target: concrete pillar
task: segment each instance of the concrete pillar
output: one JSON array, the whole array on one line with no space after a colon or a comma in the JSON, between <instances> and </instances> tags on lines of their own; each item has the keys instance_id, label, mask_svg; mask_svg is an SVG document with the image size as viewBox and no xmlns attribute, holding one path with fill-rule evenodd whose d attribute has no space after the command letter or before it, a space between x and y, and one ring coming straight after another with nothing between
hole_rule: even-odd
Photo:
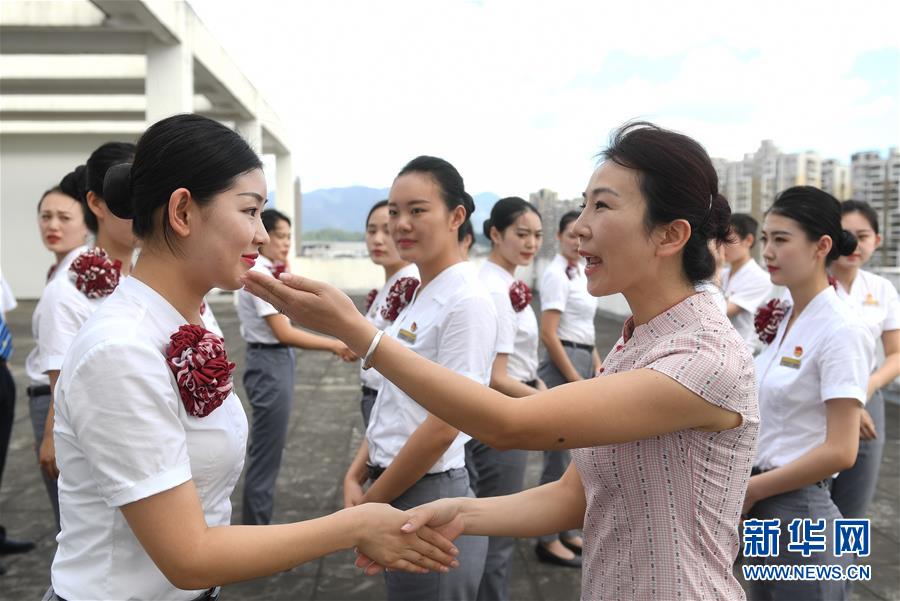
<instances>
[{"instance_id":1,"label":"concrete pillar","mask_svg":"<svg viewBox=\"0 0 900 601\"><path fill-rule=\"evenodd\" d=\"M292 158L291 153L276 153L276 206L278 210L290 217L294 226L292 234L291 256L296 257L300 242L300 216L295 197L295 184L293 172Z\"/></svg>"},{"instance_id":2,"label":"concrete pillar","mask_svg":"<svg viewBox=\"0 0 900 601\"><path fill-rule=\"evenodd\" d=\"M180 43L172 44L163 43L152 36L148 36L147 49L147 65L145 94L147 99L146 118L149 125L171 115L193 111L193 56L187 27L183 27L184 33ZM179 5L179 17L184 19L183 6Z\"/></svg>"},{"instance_id":3,"label":"concrete pillar","mask_svg":"<svg viewBox=\"0 0 900 601\"><path fill-rule=\"evenodd\" d=\"M247 142L254 151L259 155L263 155L262 128L260 121L255 118L250 119L238 120L236 123L236 130Z\"/></svg>"}]
</instances>

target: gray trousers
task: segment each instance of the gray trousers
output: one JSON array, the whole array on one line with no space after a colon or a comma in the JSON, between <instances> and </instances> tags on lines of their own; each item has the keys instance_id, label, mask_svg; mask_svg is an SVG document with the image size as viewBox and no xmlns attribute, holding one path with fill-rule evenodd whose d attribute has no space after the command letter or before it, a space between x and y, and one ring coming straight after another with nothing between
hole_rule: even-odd
<instances>
[{"instance_id":1,"label":"gray trousers","mask_svg":"<svg viewBox=\"0 0 900 601\"><path fill-rule=\"evenodd\" d=\"M367 429L373 407L377 397L378 391L374 389L364 386L362 386L362 393L360 405L364 426L364 430Z\"/></svg>"},{"instance_id":2,"label":"gray trousers","mask_svg":"<svg viewBox=\"0 0 900 601\"><path fill-rule=\"evenodd\" d=\"M570 450L543 451L543 468L540 480L540 485L559 480L565 472L570 462ZM579 375L586 379L593 377L593 354L585 349L565 346L563 348ZM547 355L542 361L538 369L538 376L550 388L567 383L566 379ZM568 539L579 536L578 530L571 530L552 535L539 536L539 542L545 545L561 537Z\"/></svg>"},{"instance_id":3,"label":"gray trousers","mask_svg":"<svg viewBox=\"0 0 900 601\"><path fill-rule=\"evenodd\" d=\"M46 420L48 415L51 402L51 395L48 394L31 397L29 397L29 410L35 441L35 450L36 456L39 460L40 449L44 436ZM60 519L57 480L48 476L46 472L38 466L54 513L57 532L60 531Z\"/></svg>"},{"instance_id":4,"label":"gray trousers","mask_svg":"<svg viewBox=\"0 0 900 601\"><path fill-rule=\"evenodd\" d=\"M401 572L385 572L388 601L458 601L475 599L483 573L488 544L487 538L479 536L461 536L454 542L459 551L458 559L460 566L446 574L434 572L420 575ZM460 468L438 474L426 475L390 504L396 508L406 510L441 498L456 497L472 497L467 470Z\"/></svg>"},{"instance_id":5,"label":"gray trousers","mask_svg":"<svg viewBox=\"0 0 900 601\"><path fill-rule=\"evenodd\" d=\"M882 392L878 391L871 398L865 408L869 413L876 427L877 437L873 440L860 440L856 462L853 467L840 473L835 480L831 496L844 518L865 518L869 506L874 496L885 442L885 407Z\"/></svg>"},{"instance_id":6,"label":"gray trousers","mask_svg":"<svg viewBox=\"0 0 900 601\"><path fill-rule=\"evenodd\" d=\"M246 368L242 379L252 408L252 417L243 496L242 519L244 524L252 525L269 524L273 516L275 487L287 433L293 397L295 366L294 350L287 348L248 348L246 355Z\"/></svg>"},{"instance_id":7,"label":"gray trousers","mask_svg":"<svg viewBox=\"0 0 900 601\"><path fill-rule=\"evenodd\" d=\"M527 451L521 450L499 451L473 438L466 444L466 465L475 495L480 498L514 494L523 490L525 470L528 456ZM477 601L504 601L509 599L508 585L510 561L515 547L515 539L511 537L497 537L491 536L489 542L484 571L478 590Z\"/></svg>"},{"instance_id":8,"label":"gray trousers","mask_svg":"<svg viewBox=\"0 0 900 601\"><path fill-rule=\"evenodd\" d=\"M758 519L780 518L781 522L781 533L779 537L779 552L777 557L743 558L744 563L758 565L842 565L844 569L852 564L852 556L845 554L840 557L833 556L833 520L842 517L832 500L829 489L813 483L803 488L762 500L751 509L748 517ZM782 581L748 581L748 598L754 601L841 601L845 599L845 583L841 581ZM801 553L788 551L787 546L791 540L788 526L794 518L826 519L826 552L813 552L809 557L804 558Z\"/></svg>"}]
</instances>

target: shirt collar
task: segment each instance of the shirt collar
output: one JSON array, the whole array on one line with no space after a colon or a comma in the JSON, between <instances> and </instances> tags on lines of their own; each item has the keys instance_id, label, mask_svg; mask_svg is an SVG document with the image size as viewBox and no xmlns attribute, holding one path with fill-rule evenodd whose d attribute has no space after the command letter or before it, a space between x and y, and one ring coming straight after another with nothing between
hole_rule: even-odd
<instances>
[{"instance_id":1,"label":"shirt collar","mask_svg":"<svg viewBox=\"0 0 900 601\"><path fill-rule=\"evenodd\" d=\"M123 278L118 287L125 294L135 297L145 305L148 311L153 316L154 320L162 329L171 333L176 331L181 326L190 322L173 306L155 290L140 280L134 277Z\"/></svg>"},{"instance_id":2,"label":"shirt collar","mask_svg":"<svg viewBox=\"0 0 900 601\"><path fill-rule=\"evenodd\" d=\"M64 256L62 260L58 263L51 278L51 280L61 276L59 274L67 272L71 264L77 257L90 248L88 245L83 245L72 250Z\"/></svg>"},{"instance_id":3,"label":"shirt collar","mask_svg":"<svg viewBox=\"0 0 900 601\"><path fill-rule=\"evenodd\" d=\"M490 269L497 275L501 277L503 281L510 284L515 281L515 277L499 265L489 260L487 260L484 265L484 268Z\"/></svg>"},{"instance_id":4,"label":"shirt collar","mask_svg":"<svg viewBox=\"0 0 900 601\"><path fill-rule=\"evenodd\" d=\"M650 336L655 338L678 331L693 320L697 319L698 307L704 305L713 305L713 309L718 310L715 306L710 294L706 292L699 292L686 298L665 310L642 325L635 326L633 315L628 318L623 327L622 337L625 344L633 337L640 343Z\"/></svg>"}]
</instances>

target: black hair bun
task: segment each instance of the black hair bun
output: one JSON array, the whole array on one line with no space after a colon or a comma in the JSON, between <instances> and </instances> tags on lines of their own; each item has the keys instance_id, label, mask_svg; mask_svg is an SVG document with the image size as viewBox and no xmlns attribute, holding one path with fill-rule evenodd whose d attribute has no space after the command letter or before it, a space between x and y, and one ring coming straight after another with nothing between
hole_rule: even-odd
<instances>
[{"instance_id":1,"label":"black hair bun","mask_svg":"<svg viewBox=\"0 0 900 601\"><path fill-rule=\"evenodd\" d=\"M134 219L134 208L132 200L131 169L131 163L120 163L109 168L105 175L103 185L104 196L103 198L111 212L116 216L122 219Z\"/></svg>"},{"instance_id":2,"label":"black hair bun","mask_svg":"<svg viewBox=\"0 0 900 601\"><path fill-rule=\"evenodd\" d=\"M856 237L851 232L842 229L838 246L839 254L842 256L847 256L852 254L856 250L858 243Z\"/></svg>"},{"instance_id":3,"label":"black hair bun","mask_svg":"<svg viewBox=\"0 0 900 601\"><path fill-rule=\"evenodd\" d=\"M486 219L483 223L483 232L485 237L489 240L491 239L490 231L493 226L491 219Z\"/></svg>"}]
</instances>

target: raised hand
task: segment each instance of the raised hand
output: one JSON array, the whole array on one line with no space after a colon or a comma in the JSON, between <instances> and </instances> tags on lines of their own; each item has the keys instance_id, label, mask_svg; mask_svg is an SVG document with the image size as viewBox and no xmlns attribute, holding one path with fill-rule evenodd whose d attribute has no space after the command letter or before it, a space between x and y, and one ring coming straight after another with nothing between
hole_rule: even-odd
<instances>
[{"instance_id":1,"label":"raised hand","mask_svg":"<svg viewBox=\"0 0 900 601\"><path fill-rule=\"evenodd\" d=\"M383 568L418 573L433 571L446 573L452 568L459 567L455 557L458 551L451 541L433 529L426 526L418 526L413 530L404 530L409 524L411 516L386 504L368 503L351 509L363 513L363 526L360 530L357 545L357 554L369 558L369 562Z\"/></svg>"},{"instance_id":2,"label":"raised hand","mask_svg":"<svg viewBox=\"0 0 900 601\"><path fill-rule=\"evenodd\" d=\"M277 279L257 271L248 271L242 279L246 290L271 304L294 322L304 327L329 335L347 342L345 338L354 323L359 326L368 323L356 308L352 301L343 292L328 284L291 274L283 274Z\"/></svg>"}]
</instances>

